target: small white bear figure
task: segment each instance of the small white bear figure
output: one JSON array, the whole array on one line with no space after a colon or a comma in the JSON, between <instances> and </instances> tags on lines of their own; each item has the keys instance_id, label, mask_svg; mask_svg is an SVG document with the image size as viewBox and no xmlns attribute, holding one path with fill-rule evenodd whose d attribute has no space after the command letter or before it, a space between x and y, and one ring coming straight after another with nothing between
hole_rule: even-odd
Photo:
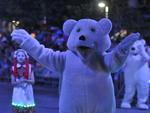
<instances>
[{"instance_id":1,"label":"small white bear figure","mask_svg":"<svg viewBox=\"0 0 150 113\"><path fill-rule=\"evenodd\" d=\"M50 69L54 70L55 72L59 72L60 78L62 78L62 83L60 95L59 106L59 113L115 113L115 102L114 89L112 80L111 76L111 72L117 71L124 63L128 55L128 51L131 46L139 37L139 33L134 33L130 35L117 46L112 52L106 53L106 49L110 48L111 43L109 35L112 27L112 22L108 19L102 19L98 21L91 19L82 19L78 21L70 19L64 23L63 28L64 33L70 37L67 42L68 50L64 52L54 51L51 49L45 48L42 44L41 46L37 40L32 38L26 31L21 29L13 31L11 35L13 40L20 44L20 47L24 49L33 57L38 61Z\"/></svg>"},{"instance_id":2,"label":"small white bear figure","mask_svg":"<svg viewBox=\"0 0 150 113\"><path fill-rule=\"evenodd\" d=\"M133 96L135 95L135 91L137 90L137 107L141 109L147 109L149 108L146 102L149 96L149 83L148 83L150 79L150 70L148 64L150 57L145 50L144 44L145 46L145 40L141 39L139 40L137 40L130 49L129 55L125 64L124 71L125 90L124 98L122 103L121 106L123 108L131 108L131 106L130 104L132 101Z\"/></svg>"}]
</instances>

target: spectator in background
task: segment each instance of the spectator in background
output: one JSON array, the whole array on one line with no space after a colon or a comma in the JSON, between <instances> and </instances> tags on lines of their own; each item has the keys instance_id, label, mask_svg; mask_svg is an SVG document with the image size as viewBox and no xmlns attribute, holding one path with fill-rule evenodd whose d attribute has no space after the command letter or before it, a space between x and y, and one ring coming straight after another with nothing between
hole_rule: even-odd
<instances>
[{"instance_id":1,"label":"spectator in background","mask_svg":"<svg viewBox=\"0 0 150 113\"><path fill-rule=\"evenodd\" d=\"M0 34L0 49L2 49L7 45L8 41L7 39L1 31Z\"/></svg>"},{"instance_id":2,"label":"spectator in background","mask_svg":"<svg viewBox=\"0 0 150 113\"><path fill-rule=\"evenodd\" d=\"M35 106L33 92L32 86L34 83L34 75L33 70L31 66L31 64L29 64L28 57L27 53L23 50L21 49L17 49L19 50L15 51L14 58L14 63L12 67L12 72L13 72L11 76L11 82L14 87L13 89L12 102L13 112L16 113L34 113L34 108Z\"/></svg>"},{"instance_id":3,"label":"spectator in background","mask_svg":"<svg viewBox=\"0 0 150 113\"><path fill-rule=\"evenodd\" d=\"M63 52L65 45L64 46L65 41L64 36L62 31L60 30L58 30L55 35L55 39L53 40L54 42L55 48L58 50L62 50Z\"/></svg>"}]
</instances>

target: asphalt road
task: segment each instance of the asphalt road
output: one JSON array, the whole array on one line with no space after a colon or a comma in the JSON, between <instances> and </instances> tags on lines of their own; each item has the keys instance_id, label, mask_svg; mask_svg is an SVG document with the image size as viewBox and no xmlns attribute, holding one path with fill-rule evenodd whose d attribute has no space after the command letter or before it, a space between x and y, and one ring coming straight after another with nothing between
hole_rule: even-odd
<instances>
[{"instance_id":1,"label":"asphalt road","mask_svg":"<svg viewBox=\"0 0 150 113\"><path fill-rule=\"evenodd\" d=\"M36 113L58 113L58 108L59 110L58 105L58 91L56 87L55 86L51 87L50 85L35 85L34 88L34 92L36 104ZM10 83L8 82L1 82L0 80L0 113L12 113L11 110L11 101L12 91L12 87ZM130 110L124 109L117 108L117 109L116 113L150 113L150 110L137 110L136 108L128 109Z\"/></svg>"}]
</instances>

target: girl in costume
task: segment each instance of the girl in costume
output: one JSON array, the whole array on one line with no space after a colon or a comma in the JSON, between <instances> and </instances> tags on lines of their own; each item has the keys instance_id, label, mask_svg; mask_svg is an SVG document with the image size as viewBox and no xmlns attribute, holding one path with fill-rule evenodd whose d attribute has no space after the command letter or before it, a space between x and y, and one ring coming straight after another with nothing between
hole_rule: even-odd
<instances>
[{"instance_id":1,"label":"girl in costume","mask_svg":"<svg viewBox=\"0 0 150 113\"><path fill-rule=\"evenodd\" d=\"M27 51L21 50L23 49L18 49L14 54L14 60L12 68L11 82L14 87L13 89L12 102L13 112L16 113L34 113L35 111L34 112L35 105L34 101L33 90L32 86L34 83L34 75L33 71L31 67L31 64L29 64L29 58L26 52Z\"/></svg>"}]
</instances>

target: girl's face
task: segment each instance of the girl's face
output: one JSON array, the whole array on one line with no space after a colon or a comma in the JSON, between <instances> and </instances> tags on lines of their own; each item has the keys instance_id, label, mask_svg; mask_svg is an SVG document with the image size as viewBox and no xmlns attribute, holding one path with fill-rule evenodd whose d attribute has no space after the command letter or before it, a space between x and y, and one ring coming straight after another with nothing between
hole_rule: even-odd
<instances>
[{"instance_id":1,"label":"girl's face","mask_svg":"<svg viewBox=\"0 0 150 113\"><path fill-rule=\"evenodd\" d=\"M25 60L25 54L22 52L18 52L16 58L17 56L17 60L19 63L23 63Z\"/></svg>"}]
</instances>

